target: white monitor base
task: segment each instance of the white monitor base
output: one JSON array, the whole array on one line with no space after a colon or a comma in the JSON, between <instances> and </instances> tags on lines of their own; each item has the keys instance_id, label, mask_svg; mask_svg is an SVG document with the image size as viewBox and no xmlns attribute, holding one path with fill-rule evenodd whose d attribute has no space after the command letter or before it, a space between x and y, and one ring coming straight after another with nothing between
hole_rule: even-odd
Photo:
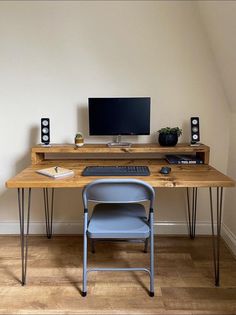
<instances>
[{"instance_id":1,"label":"white monitor base","mask_svg":"<svg viewBox=\"0 0 236 315\"><path fill-rule=\"evenodd\" d=\"M109 147L126 147L124 148L128 147L131 147L131 143L125 142L111 142L106 145Z\"/></svg>"},{"instance_id":2,"label":"white monitor base","mask_svg":"<svg viewBox=\"0 0 236 315\"><path fill-rule=\"evenodd\" d=\"M126 142L122 142L121 140L121 136L120 135L116 135L118 136L115 136L113 140L114 140L113 142L109 142L107 145L109 146L107 147L123 147L128 148L126 147L131 147L131 143Z\"/></svg>"}]
</instances>

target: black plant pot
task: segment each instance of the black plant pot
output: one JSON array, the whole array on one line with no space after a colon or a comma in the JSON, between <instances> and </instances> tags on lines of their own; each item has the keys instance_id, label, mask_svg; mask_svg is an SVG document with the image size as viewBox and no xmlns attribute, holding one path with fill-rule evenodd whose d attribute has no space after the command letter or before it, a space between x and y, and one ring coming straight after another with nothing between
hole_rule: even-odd
<instances>
[{"instance_id":1,"label":"black plant pot","mask_svg":"<svg viewBox=\"0 0 236 315\"><path fill-rule=\"evenodd\" d=\"M178 137L177 133L171 134L160 133L159 136L158 140L160 145L163 146L174 146L176 145L178 141Z\"/></svg>"}]
</instances>

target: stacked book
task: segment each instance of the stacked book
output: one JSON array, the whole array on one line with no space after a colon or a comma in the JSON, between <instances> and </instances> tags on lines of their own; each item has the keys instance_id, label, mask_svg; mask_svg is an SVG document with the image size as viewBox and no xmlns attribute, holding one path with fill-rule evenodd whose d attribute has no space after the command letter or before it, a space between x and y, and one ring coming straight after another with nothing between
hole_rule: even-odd
<instances>
[{"instance_id":1,"label":"stacked book","mask_svg":"<svg viewBox=\"0 0 236 315\"><path fill-rule=\"evenodd\" d=\"M167 161L171 164L203 164L203 160L200 158L193 155L166 155L165 157Z\"/></svg>"}]
</instances>

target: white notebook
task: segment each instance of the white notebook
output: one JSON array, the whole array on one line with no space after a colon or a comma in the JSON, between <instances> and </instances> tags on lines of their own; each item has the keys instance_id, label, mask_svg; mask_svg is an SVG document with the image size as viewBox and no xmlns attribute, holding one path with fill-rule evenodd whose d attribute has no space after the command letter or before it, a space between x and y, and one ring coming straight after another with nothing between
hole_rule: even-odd
<instances>
[{"instance_id":1,"label":"white notebook","mask_svg":"<svg viewBox=\"0 0 236 315\"><path fill-rule=\"evenodd\" d=\"M36 172L40 174L54 178L60 178L69 176L73 176L74 175L74 171L69 169L64 168L55 166L55 167L46 168L46 169L37 170Z\"/></svg>"}]
</instances>

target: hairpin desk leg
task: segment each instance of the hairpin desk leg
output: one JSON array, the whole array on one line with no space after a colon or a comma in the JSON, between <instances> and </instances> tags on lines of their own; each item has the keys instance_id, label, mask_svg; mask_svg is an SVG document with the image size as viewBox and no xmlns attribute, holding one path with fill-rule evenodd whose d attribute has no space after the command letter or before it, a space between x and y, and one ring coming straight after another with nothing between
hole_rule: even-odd
<instances>
[{"instance_id":1,"label":"hairpin desk leg","mask_svg":"<svg viewBox=\"0 0 236 315\"><path fill-rule=\"evenodd\" d=\"M51 239L52 235L53 214L54 202L54 188L51 189L51 205L48 204L50 204L49 197L49 189L47 188L43 188L44 202L45 213L46 229L47 238L50 239Z\"/></svg>"},{"instance_id":2,"label":"hairpin desk leg","mask_svg":"<svg viewBox=\"0 0 236 315\"><path fill-rule=\"evenodd\" d=\"M193 187L191 196L192 198L190 207L190 197L189 188L187 188L187 203L188 221L189 235L191 239L193 239L195 238L196 222L197 201L197 195L198 189L197 187Z\"/></svg>"},{"instance_id":3,"label":"hairpin desk leg","mask_svg":"<svg viewBox=\"0 0 236 315\"><path fill-rule=\"evenodd\" d=\"M25 193L24 188L20 189L19 187L18 190L18 201L19 213L20 229L21 249L22 269L22 286L26 284L27 261L28 251L28 241L29 229L30 213L31 193L31 188L28 189L27 211L27 217L26 234L25 231L25 204L26 206L25 197Z\"/></svg>"},{"instance_id":4,"label":"hairpin desk leg","mask_svg":"<svg viewBox=\"0 0 236 315\"><path fill-rule=\"evenodd\" d=\"M221 231L222 213L222 209L223 191L223 187L217 187L216 190L216 224L217 232L215 235L214 223L213 204L213 200L212 189L213 188L209 187L210 202L211 218L212 235L213 255L214 264L215 282L215 286L219 286L220 284L220 268L219 264L220 258L220 243Z\"/></svg>"}]
</instances>

